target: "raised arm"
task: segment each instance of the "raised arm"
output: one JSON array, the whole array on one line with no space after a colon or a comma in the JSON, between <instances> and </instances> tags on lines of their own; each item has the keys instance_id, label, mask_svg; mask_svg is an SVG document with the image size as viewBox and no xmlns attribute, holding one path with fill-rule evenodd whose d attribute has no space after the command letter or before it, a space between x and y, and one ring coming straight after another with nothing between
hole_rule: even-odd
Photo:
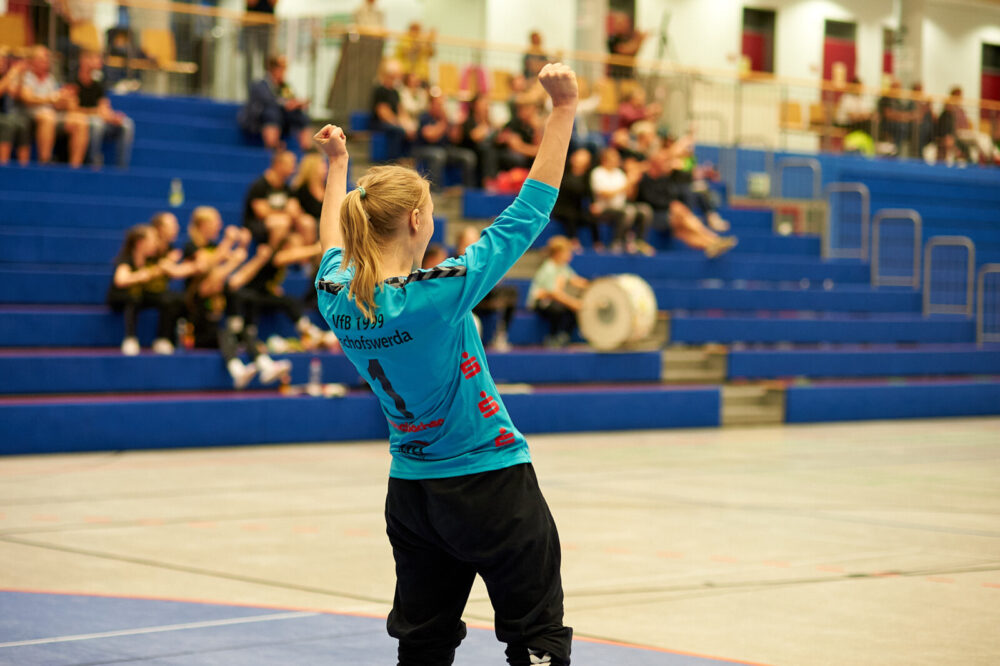
<instances>
[{"instance_id":1,"label":"raised arm","mask_svg":"<svg viewBox=\"0 0 1000 666\"><path fill-rule=\"evenodd\" d=\"M343 247L343 242L339 219L341 206L346 194L347 173L349 157L346 146L346 138L342 129L332 125L326 125L314 137L314 141L328 157L330 161L327 181L320 218L320 240L323 254L332 247Z\"/></svg>"},{"instance_id":2,"label":"raised arm","mask_svg":"<svg viewBox=\"0 0 1000 666\"><path fill-rule=\"evenodd\" d=\"M547 184L555 188L560 186L570 143L578 98L578 87L575 74L569 67L560 63L547 64L539 74L539 81L552 100L553 110L546 123L542 140L529 173L528 178Z\"/></svg>"}]
</instances>

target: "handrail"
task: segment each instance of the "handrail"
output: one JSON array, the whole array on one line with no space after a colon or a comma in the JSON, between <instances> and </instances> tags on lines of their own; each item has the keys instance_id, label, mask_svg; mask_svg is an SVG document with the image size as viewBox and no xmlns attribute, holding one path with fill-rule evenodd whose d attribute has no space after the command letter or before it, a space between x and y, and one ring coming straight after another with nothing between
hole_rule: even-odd
<instances>
[{"instance_id":1,"label":"handrail","mask_svg":"<svg viewBox=\"0 0 1000 666\"><path fill-rule=\"evenodd\" d=\"M871 283L873 287L886 286L909 286L916 290L920 284L920 249L922 242L922 219L917 211L910 209L881 209L874 217L872 223L872 242ZM881 246L881 239L880 232L881 222L886 219L899 220L907 220L913 223L913 272L911 277L899 276L884 276L880 274L881 260L880 252Z\"/></svg>"},{"instance_id":2,"label":"handrail","mask_svg":"<svg viewBox=\"0 0 1000 666\"><path fill-rule=\"evenodd\" d=\"M810 79L756 72L747 74L729 69L695 67L677 64L658 59L650 59L585 51L553 49L551 53L562 58L598 64L624 65L651 72L698 75L732 79L736 83L758 82L815 89L824 92L846 92L849 86L830 81ZM438 45L471 48L486 51L508 52L522 54L526 52L526 46L443 35L437 35L433 42ZM364 27L347 24L331 24L324 33L329 37L351 35L367 36L383 39L398 39L409 34L404 32ZM894 91L868 87L856 87L852 85L851 89L863 95L895 98L937 103L943 103L953 101L949 96L921 94L903 90ZM963 99L959 105L1000 111L1000 101ZM122 0L122 4L135 1L149 2L155 0ZM96 2L101 0L84 0L90 2Z\"/></svg>"},{"instance_id":3,"label":"handrail","mask_svg":"<svg viewBox=\"0 0 1000 666\"><path fill-rule=\"evenodd\" d=\"M935 236L930 239L925 247L924 264L923 313L925 317L931 314L963 314L967 317L973 316L973 294L975 275L975 245L967 236ZM936 304L932 302L931 287L931 277L933 269L933 250L937 247L962 247L967 250L966 287L965 305Z\"/></svg>"},{"instance_id":4,"label":"handrail","mask_svg":"<svg viewBox=\"0 0 1000 666\"><path fill-rule=\"evenodd\" d=\"M814 158L784 158L778 161L776 177L777 185L777 194L779 198L783 198L784 168L807 168L812 172L813 188L811 199L817 199L821 196L822 186L822 168L820 162Z\"/></svg>"},{"instance_id":5,"label":"handrail","mask_svg":"<svg viewBox=\"0 0 1000 666\"><path fill-rule=\"evenodd\" d=\"M171 2L167 0L117 0L116 5L139 9L157 10L171 13L197 15L232 20L253 25L276 25L281 19L270 13L242 11L175 2ZM81 2L89 4L103 4L105 0L76 0Z\"/></svg>"},{"instance_id":6,"label":"handrail","mask_svg":"<svg viewBox=\"0 0 1000 666\"><path fill-rule=\"evenodd\" d=\"M826 188L828 211L825 231L822 238L823 242L822 254L823 258L855 258L863 261L868 260L870 216L870 190L862 183L829 183ZM853 248L834 248L832 233L833 227L830 201L833 194L847 194L854 193L860 196L862 203L860 227L860 241L857 250Z\"/></svg>"},{"instance_id":7,"label":"handrail","mask_svg":"<svg viewBox=\"0 0 1000 666\"><path fill-rule=\"evenodd\" d=\"M1000 342L1000 332L987 333L985 330L985 323L984 318L985 312L984 308L985 294L985 277L987 273L1000 274L1000 263L988 263L980 267L977 278L977 322L976 327L977 345L981 346L986 342Z\"/></svg>"}]
</instances>

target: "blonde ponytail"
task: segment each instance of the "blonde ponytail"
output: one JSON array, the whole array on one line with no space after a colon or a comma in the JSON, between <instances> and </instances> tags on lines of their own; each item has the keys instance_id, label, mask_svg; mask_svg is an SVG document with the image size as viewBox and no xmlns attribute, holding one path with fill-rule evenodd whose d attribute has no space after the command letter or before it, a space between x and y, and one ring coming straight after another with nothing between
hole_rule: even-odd
<instances>
[{"instance_id":1,"label":"blonde ponytail","mask_svg":"<svg viewBox=\"0 0 1000 666\"><path fill-rule=\"evenodd\" d=\"M355 272L348 292L366 318L373 318L375 307L375 293L382 270L382 255L395 237L407 224L412 211L423 207L429 196L428 183L412 169L396 166L372 167L357 183L358 189L348 193L342 204L340 218L344 244L343 268L354 265Z\"/></svg>"}]
</instances>

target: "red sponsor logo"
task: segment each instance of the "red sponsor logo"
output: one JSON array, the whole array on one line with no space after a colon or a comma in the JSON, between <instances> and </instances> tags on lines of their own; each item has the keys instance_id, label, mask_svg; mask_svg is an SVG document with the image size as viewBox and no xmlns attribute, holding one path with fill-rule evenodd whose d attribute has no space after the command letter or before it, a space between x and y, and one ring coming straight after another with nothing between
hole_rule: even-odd
<instances>
[{"instance_id":1,"label":"red sponsor logo","mask_svg":"<svg viewBox=\"0 0 1000 666\"><path fill-rule=\"evenodd\" d=\"M516 441L516 437L513 432L509 432L504 428L500 428L499 432L499 436L494 439L495 447L502 447L513 443Z\"/></svg>"},{"instance_id":2,"label":"red sponsor logo","mask_svg":"<svg viewBox=\"0 0 1000 666\"><path fill-rule=\"evenodd\" d=\"M396 423L390 420L387 420L392 427L401 432L417 432L440 427L444 424L444 418L425 423Z\"/></svg>"},{"instance_id":3,"label":"red sponsor logo","mask_svg":"<svg viewBox=\"0 0 1000 666\"><path fill-rule=\"evenodd\" d=\"M462 355L463 362L460 364L460 368L465 378L470 379L481 372L481 367L476 357L469 357L468 352L463 352Z\"/></svg>"},{"instance_id":4,"label":"red sponsor logo","mask_svg":"<svg viewBox=\"0 0 1000 666\"><path fill-rule=\"evenodd\" d=\"M498 413L500 410L499 404L494 397L487 395L484 391L480 393L480 397L484 399L477 404L484 418L488 418Z\"/></svg>"}]
</instances>

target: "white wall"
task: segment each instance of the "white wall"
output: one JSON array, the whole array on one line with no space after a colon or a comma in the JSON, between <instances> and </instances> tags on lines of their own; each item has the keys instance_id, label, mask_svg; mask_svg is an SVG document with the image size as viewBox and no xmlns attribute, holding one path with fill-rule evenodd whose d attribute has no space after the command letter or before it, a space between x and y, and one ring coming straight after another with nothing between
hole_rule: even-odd
<instances>
[{"instance_id":1,"label":"white wall","mask_svg":"<svg viewBox=\"0 0 1000 666\"><path fill-rule=\"evenodd\" d=\"M961 85L966 98L979 98L981 89L982 43L1000 44L1000 7L984 7L958 6L951 3L933 3L927 9L924 24L923 80L927 92L937 95L945 95L953 85Z\"/></svg>"},{"instance_id":2,"label":"white wall","mask_svg":"<svg viewBox=\"0 0 1000 666\"><path fill-rule=\"evenodd\" d=\"M537 29L543 35L543 45L549 52L574 49L576 26L576 0L485 0L485 39L490 42L528 46L530 32ZM503 57L491 56L490 61L491 66L500 66L512 71L521 71L522 55L514 53Z\"/></svg>"}]
</instances>

